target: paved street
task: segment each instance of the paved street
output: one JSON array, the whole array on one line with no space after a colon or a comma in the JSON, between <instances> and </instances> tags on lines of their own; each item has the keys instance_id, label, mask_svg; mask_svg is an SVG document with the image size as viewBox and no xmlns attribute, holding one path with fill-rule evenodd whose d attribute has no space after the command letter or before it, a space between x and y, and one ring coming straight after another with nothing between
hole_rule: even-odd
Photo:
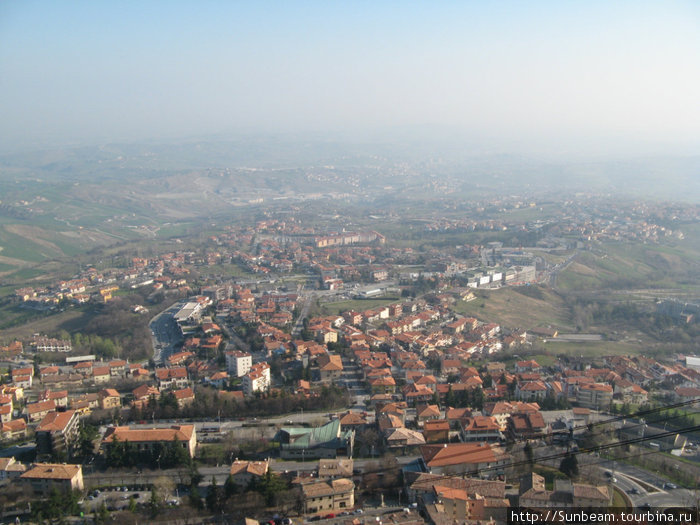
<instances>
[{"instance_id":1,"label":"paved street","mask_svg":"<svg viewBox=\"0 0 700 525\"><path fill-rule=\"evenodd\" d=\"M181 303L179 302L160 313L151 320L149 327L151 331L154 351L153 361L157 364L162 364L167 357L175 352L176 346L182 342L182 336L173 315L181 307Z\"/></svg>"}]
</instances>

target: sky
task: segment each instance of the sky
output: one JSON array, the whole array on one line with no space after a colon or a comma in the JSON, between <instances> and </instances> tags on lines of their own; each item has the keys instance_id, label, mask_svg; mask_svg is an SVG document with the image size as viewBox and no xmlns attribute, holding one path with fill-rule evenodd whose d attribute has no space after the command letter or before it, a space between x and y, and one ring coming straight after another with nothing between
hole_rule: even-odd
<instances>
[{"instance_id":1,"label":"sky","mask_svg":"<svg viewBox=\"0 0 700 525\"><path fill-rule=\"evenodd\" d=\"M427 140L451 139L503 151L582 155L700 154L700 1L440 1L206 1L59 1L5 0L0 3L0 140L4 149L122 141L165 140L194 136L268 133L338 135L356 138L399 136L407 130Z\"/></svg>"}]
</instances>

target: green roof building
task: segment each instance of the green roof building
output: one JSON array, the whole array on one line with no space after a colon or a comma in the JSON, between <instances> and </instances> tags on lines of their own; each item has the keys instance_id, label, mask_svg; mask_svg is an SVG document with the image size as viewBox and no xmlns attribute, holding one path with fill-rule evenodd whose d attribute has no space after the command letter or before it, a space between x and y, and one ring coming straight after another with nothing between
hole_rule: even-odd
<instances>
[{"instance_id":1,"label":"green roof building","mask_svg":"<svg viewBox=\"0 0 700 525\"><path fill-rule=\"evenodd\" d=\"M352 457L355 431L351 430L342 430L339 418L333 420L320 427L313 428L301 427L284 427L279 430L275 438L280 444L280 457L284 459L310 459L333 458L340 456Z\"/></svg>"}]
</instances>

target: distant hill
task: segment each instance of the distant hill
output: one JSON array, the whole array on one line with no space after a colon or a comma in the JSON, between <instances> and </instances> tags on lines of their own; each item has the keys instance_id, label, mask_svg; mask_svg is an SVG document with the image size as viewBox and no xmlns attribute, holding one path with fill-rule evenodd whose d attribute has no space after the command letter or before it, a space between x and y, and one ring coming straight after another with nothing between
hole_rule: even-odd
<instances>
[{"instance_id":1,"label":"distant hill","mask_svg":"<svg viewBox=\"0 0 700 525\"><path fill-rule=\"evenodd\" d=\"M583 192L696 201L700 198L700 158L634 160L626 162L547 162L518 155L475 154L471 148L454 143L444 147L417 141L352 143L318 138L305 140L286 137L257 137L232 140L194 140L171 143L114 144L0 155L0 273L16 269L18 265L80 253L95 247L129 239L151 238L173 232L172 228L160 229L165 224L202 221L212 217L243 216L262 207L281 206L311 201L355 205L399 205L437 198L461 201L502 195L553 196Z\"/></svg>"}]
</instances>

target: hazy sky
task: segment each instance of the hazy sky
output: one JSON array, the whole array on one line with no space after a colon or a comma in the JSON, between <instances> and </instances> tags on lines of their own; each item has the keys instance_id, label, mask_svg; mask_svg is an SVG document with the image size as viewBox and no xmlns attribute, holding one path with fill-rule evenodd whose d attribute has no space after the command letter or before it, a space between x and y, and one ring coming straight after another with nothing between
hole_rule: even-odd
<instances>
[{"instance_id":1,"label":"hazy sky","mask_svg":"<svg viewBox=\"0 0 700 525\"><path fill-rule=\"evenodd\" d=\"M616 153L700 153L700 3L696 1L475 1L471 2L295 1L57 1L5 0L0 3L0 140L5 145L154 139L226 132L342 132L359 137L395 130L414 129L466 137L501 150Z\"/></svg>"}]
</instances>

